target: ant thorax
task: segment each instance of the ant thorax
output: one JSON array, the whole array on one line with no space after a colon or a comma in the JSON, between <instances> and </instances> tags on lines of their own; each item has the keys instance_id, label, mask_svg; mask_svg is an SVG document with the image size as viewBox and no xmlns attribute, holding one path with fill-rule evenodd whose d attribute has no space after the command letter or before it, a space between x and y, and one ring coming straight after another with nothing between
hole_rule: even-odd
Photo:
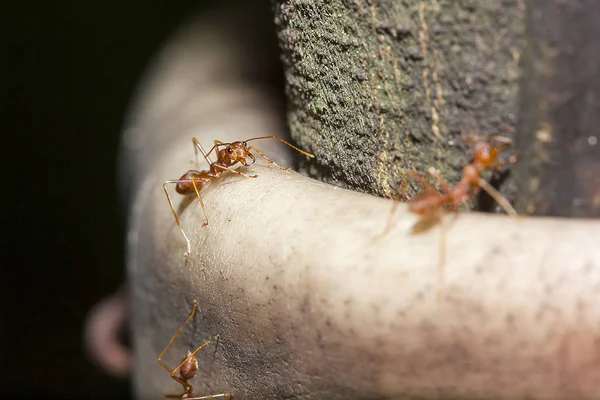
<instances>
[{"instance_id":1,"label":"ant thorax","mask_svg":"<svg viewBox=\"0 0 600 400\"><path fill-rule=\"evenodd\" d=\"M473 162L480 163L484 165L489 165L496 157L496 152L493 152L491 146L487 143L480 143L476 145L476 146L473 152L472 158Z\"/></svg>"}]
</instances>

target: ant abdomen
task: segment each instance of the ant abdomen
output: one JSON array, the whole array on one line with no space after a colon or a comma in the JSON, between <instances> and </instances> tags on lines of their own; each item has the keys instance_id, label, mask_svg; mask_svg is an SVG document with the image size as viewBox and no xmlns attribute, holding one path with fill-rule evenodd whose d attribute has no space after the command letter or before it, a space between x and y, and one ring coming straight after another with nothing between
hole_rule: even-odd
<instances>
[{"instance_id":1,"label":"ant abdomen","mask_svg":"<svg viewBox=\"0 0 600 400\"><path fill-rule=\"evenodd\" d=\"M439 193L431 191L428 191L415 196L408 204L409 211L415 214L420 215L430 215L435 213L439 209L442 204L444 200L443 196Z\"/></svg>"},{"instance_id":2,"label":"ant abdomen","mask_svg":"<svg viewBox=\"0 0 600 400\"><path fill-rule=\"evenodd\" d=\"M198 370L198 364L197 360L195 356L191 356L191 352L188 350L185 357L181 360L183 361L185 360L179 371L180 375L184 380L188 380L194 377Z\"/></svg>"},{"instance_id":3,"label":"ant abdomen","mask_svg":"<svg viewBox=\"0 0 600 400\"><path fill-rule=\"evenodd\" d=\"M190 192L193 188L192 187L191 178L197 178L200 172L195 170L190 170L181 176L178 181L176 185L176 189L177 193L182 194L186 194Z\"/></svg>"},{"instance_id":4,"label":"ant abdomen","mask_svg":"<svg viewBox=\"0 0 600 400\"><path fill-rule=\"evenodd\" d=\"M209 179L210 179L206 171L190 170L180 177L176 184L176 188L177 193L182 194L186 194L190 193L194 191L194 186L192 182L193 177L196 187L199 187Z\"/></svg>"}]
</instances>

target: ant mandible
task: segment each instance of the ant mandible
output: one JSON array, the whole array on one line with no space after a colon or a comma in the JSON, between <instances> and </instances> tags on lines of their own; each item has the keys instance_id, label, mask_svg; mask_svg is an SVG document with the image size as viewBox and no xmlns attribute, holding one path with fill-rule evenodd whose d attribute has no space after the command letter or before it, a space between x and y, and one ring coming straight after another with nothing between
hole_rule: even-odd
<instances>
[{"instance_id":1,"label":"ant mandible","mask_svg":"<svg viewBox=\"0 0 600 400\"><path fill-rule=\"evenodd\" d=\"M461 140L476 143L470 162L463 167L461 180L452 187L438 175L437 170L431 168L427 171L436 181L441 188L441 192L431 185L417 171L410 171L404 179L399 189L399 194L406 186L409 179L413 178L421 184L422 190L418 194L408 201L408 211L419 216L420 220L417 225L426 225L435 219L439 218L439 214L444 206L454 211L463 203L470 199L481 189L485 190L510 216L517 216L516 211L502 195L482 177L482 173L486 171L501 168L507 161L498 159L499 154L513 143L511 139L503 136L493 135L488 137L481 137L475 136L463 138ZM443 287L443 268L445 264L445 243L442 232L440 236L439 262L440 278L440 287ZM391 227L391 223L399 202L395 201L391 211L387 226L378 237L384 236Z\"/></svg>"},{"instance_id":2,"label":"ant mandible","mask_svg":"<svg viewBox=\"0 0 600 400\"><path fill-rule=\"evenodd\" d=\"M315 158L313 154L304 151L281 138L276 136L262 136L248 139L243 141L225 142L215 140L212 148L207 153L197 139L193 138L194 147L196 158L199 150L209 165L209 169L201 171L191 170L182 175L179 179L163 181L163 188L176 223L186 241L187 249L183 256L188 257L191 252L191 245L188 237L181 226L179 218L175 210L170 196L167 190L167 184L176 184L176 189L177 193L185 195L186 194L195 193L198 199L203 211L205 219L203 226L208 226L208 219L203 201L199 191L200 187L219 178L224 171L229 171L248 178L256 178L258 175L248 175L230 168L236 164L239 163L245 166L249 166L256 161L255 157L250 151L252 150L256 152L270 164L274 165L281 170L289 170L289 167L282 167L278 165L257 148L253 146L248 146L247 142L262 139L275 139L280 141L297 151L311 158ZM217 157L217 161L213 162L209 155L215 150ZM253 160L251 164L246 161L247 157Z\"/></svg>"},{"instance_id":3,"label":"ant mandible","mask_svg":"<svg viewBox=\"0 0 600 400\"><path fill-rule=\"evenodd\" d=\"M207 399L221 397L233 397L232 393L224 393L198 397L194 397L192 385L187 382L191 379L196 375L198 369L198 363L195 354L214 340L218 340L219 334L216 335L211 339L196 348L193 352L187 351L186 355L178 366L172 370L162 361L162 357L172 344L177 337L194 316L197 310L197 301L194 299L192 311L187 319L176 332L163 350L158 356L157 359L160 365L169 372L172 378L183 386L184 393L177 395L164 394L163 398L195 400Z\"/></svg>"}]
</instances>

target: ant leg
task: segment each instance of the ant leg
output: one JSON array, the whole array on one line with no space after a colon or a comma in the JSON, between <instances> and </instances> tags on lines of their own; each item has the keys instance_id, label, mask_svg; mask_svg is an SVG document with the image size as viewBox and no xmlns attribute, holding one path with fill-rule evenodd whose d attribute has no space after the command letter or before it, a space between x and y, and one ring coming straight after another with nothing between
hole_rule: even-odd
<instances>
[{"instance_id":1,"label":"ant leg","mask_svg":"<svg viewBox=\"0 0 600 400\"><path fill-rule=\"evenodd\" d=\"M517 212L501 193L499 192L492 186L486 181L481 177L478 182L478 186L479 186L484 190L506 211L508 215L513 216L517 216Z\"/></svg>"},{"instance_id":2,"label":"ant leg","mask_svg":"<svg viewBox=\"0 0 600 400\"><path fill-rule=\"evenodd\" d=\"M190 241L186 234L181 226L180 221L175 210L170 196L167 189L167 184L172 183L180 183L182 180L168 180L163 182L163 189L169 203L170 208L172 212L176 222L176 224L184 237L186 241L187 246L187 250L184 254L184 257L189 257L191 250L191 246Z\"/></svg>"},{"instance_id":3,"label":"ant leg","mask_svg":"<svg viewBox=\"0 0 600 400\"><path fill-rule=\"evenodd\" d=\"M395 215L397 208L400 203L400 201L396 199L394 199L391 211L390 212L387 223L383 231L379 234L373 237L373 240L376 241L388 234L391 228L394 215Z\"/></svg>"},{"instance_id":4,"label":"ant leg","mask_svg":"<svg viewBox=\"0 0 600 400\"><path fill-rule=\"evenodd\" d=\"M438 253L439 257L438 262L438 284L437 299L438 301L442 300L445 294L445 279L446 247L446 224L444 218L440 218L440 227L438 243ZM438 183L442 188L443 192L447 195L450 191L448 183L439 176L438 171L431 167L428 172Z\"/></svg>"},{"instance_id":5,"label":"ant leg","mask_svg":"<svg viewBox=\"0 0 600 400\"><path fill-rule=\"evenodd\" d=\"M209 166L213 164L213 162L210 158L209 156L210 152L208 153L207 154L203 147L200 143L197 138L194 137L192 140L193 140L194 147L196 160L196 165L198 161L197 156L199 150L203 156L209 165ZM211 153L214 148L214 146L212 150L211 148Z\"/></svg>"},{"instance_id":6,"label":"ant leg","mask_svg":"<svg viewBox=\"0 0 600 400\"><path fill-rule=\"evenodd\" d=\"M406 187L410 178L412 177L419 181L423 186L429 189L433 189L429 183L425 180L415 171L411 170L404 176L397 190L397 196L393 199L393 203L392 208L389 215L387 223L384 229L380 234L376 235L373 239L378 240L382 237L388 234L390 229L391 229L393 218L395 214L401 198L404 198L404 194L406 191Z\"/></svg>"},{"instance_id":7,"label":"ant leg","mask_svg":"<svg viewBox=\"0 0 600 400\"><path fill-rule=\"evenodd\" d=\"M210 395L206 396L198 397L187 398L187 400L198 400L215 398L220 397L233 397L233 394L231 393L224 393L220 394Z\"/></svg>"},{"instance_id":8,"label":"ant leg","mask_svg":"<svg viewBox=\"0 0 600 400\"><path fill-rule=\"evenodd\" d=\"M510 138L505 136L499 135L492 135L487 137L488 142L489 141L494 141L502 143L498 146L502 148L500 149L505 149L505 148L510 146L513 144L513 140Z\"/></svg>"},{"instance_id":9,"label":"ant leg","mask_svg":"<svg viewBox=\"0 0 600 400\"><path fill-rule=\"evenodd\" d=\"M440 218L440 228L438 244L438 252L439 256L438 263L438 286L437 297L438 301L443 298L445 291L445 273L446 251L446 228L444 218ZM443 193L448 194L450 189L447 182L442 179L434 168L429 168L428 172L438 183L441 186ZM435 190L430 184L418 175L414 177L420 181L426 190Z\"/></svg>"},{"instance_id":10,"label":"ant leg","mask_svg":"<svg viewBox=\"0 0 600 400\"><path fill-rule=\"evenodd\" d=\"M407 187L408 179L411 179L410 178L414 179L418 182L419 182L422 187L422 189L421 193L426 192L437 192L438 190L425 179L422 175L417 172L413 170L412 170L407 173L407 177L405 178L406 182L407 183L403 185Z\"/></svg>"},{"instance_id":11,"label":"ant leg","mask_svg":"<svg viewBox=\"0 0 600 400\"><path fill-rule=\"evenodd\" d=\"M438 301L443 298L445 291L445 273L446 251L446 232L444 218L440 218L440 229L438 243L438 253L439 257L438 262L438 286L437 297ZM429 168L428 172L438 183L442 188L442 189L445 194L449 193L449 187L447 182L442 179L434 168Z\"/></svg>"},{"instance_id":12,"label":"ant leg","mask_svg":"<svg viewBox=\"0 0 600 400\"><path fill-rule=\"evenodd\" d=\"M207 227L208 223L208 218L206 213L205 206L195 181L193 177L191 179L193 187L203 211L205 218L205 223L202 225ZM202 180L200 182L204 183L208 181Z\"/></svg>"},{"instance_id":13,"label":"ant leg","mask_svg":"<svg viewBox=\"0 0 600 400\"><path fill-rule=\"evenodd\" d=\"M281 170L290 170L290 167L282 167L280 166L270 159L263 153L257 148L253 146L249 146L247 149L256 151L259 155L269 163L274 165Z\"/></svg>"},{"instance_id":14,"label":"ant leg","mask_svg":"<svg viewBox=\"0 0 600 400\"><path fill-rule=\"evenodd\" d=\"M429 191L434 192L438 191L426 180L417 172L413 170L411 170L404 176L399 186L397 191L397 195L395 199L386 225L383 231L379 234L374 237L373 240L378 240L387 234L391 228L394 215L400 202L400 198L404 198L404 193L408 184L409 179L412 178L416 180L421 184L423 193ZM402 194L400 193L402 190Z\"/></svg>"},{"instance_id":15,"label":"ant leg","mask_svg":"<svg viewBox=\"0 0 600 400\"><path fill-rule=\"evenodd\" d=\"M438 171L434 168L430 168L429 167L428 172L438 183L442 188L442 190L444 194L448 194L450 190L448 183L442 179L439 175Z\"/></svg>"},{"instance_id":16,"label":"ant leg","mask_svg":"<svg viewBox=\"0 0 600 400\"><path fill-rule=\"evenodd\" d=\"M220 169L229 171L239 175L245 176L245 177L254 179L255 178L259 175L247 175L236 170L218 164L214 164L214 166Z\"/></svg>"},{"instance_id":17,"label":"ant leg","mask_svg":"<svg viewBox=\"0 0 600 400\"><path fill-rule=\"evenodd\" d=\"M283 139L279 137L272 135L268 136L264 136L251 138L244 141L245 142L252 141L250 140L267 139L274 139L278 140L292 148L297 151L311 158L312 158L316 157L314 155L303 150L295 146ZM262 156L266 158L263 154L259 152Z\"/></svg>"},{"instance_id":18,"label":"ant leg","mask_svg":"<svg viewBox=\"0 0 600 400\"><path fill-rule=\"evenodd\" d=\"M445 272L446 250L446 228L444 218L440 218L440 230L439 234L438 251L439 256L438 263L438 284L437 299L438 301L443 299L445 292Z\"/></svg>"},{"instance_id":19,"label":"ant leg","mask_svg":"<svg viewBox=\"0 0 600 400\"><path fill-rule=\"evenodd\" d=\"M460 137L456 140L466 142L489 142L493 141L500 142L500 147L503 149L513 144L513 140L510 138L505 136L499 135L482 136L478 136L474 135L475 136L470 136Z\"/></svg>"},{"instance_id":20,"label":"ant leg","mask_svg":"<svg viewBox=\"0 0 600 400\"><path fill-rule=\"evenodd\" d=\"M158 355L157 360L161 366L171 374L171 376L175 378L175 374L179 368L183 365L183 363L179 365L176 369L172 370L162 361L162 357L164 354L170 347L176 338L181 332L184 328L194 316L196 312L197 308L197 301L193 299L193 305L192 310L190 314L186 320L180 327L172 337L161 353ZM186 360L187 362L187 357Z\"/></svg>"},{"instance_id":21,"label":"ant leg","mask_svg":"<svg viewBox=\"0 0 600 400\"><path fill-rule=\"evenodd\" d=\"M179 365L172 371L172 375L173 375L190 359L195 356L196 353L198 352L207 345L211 343L212 341L217 340L219 339L220 335L221 334L216 334L214 337L208 340L199 346L192 352L186 357L185 357ZM194 312L196 307L197 302L194 302ZM183 327L183 325L177 333L178 334L181 330ZM188 319L189 320L193 314Z\"/></svg>"}]
</instances>

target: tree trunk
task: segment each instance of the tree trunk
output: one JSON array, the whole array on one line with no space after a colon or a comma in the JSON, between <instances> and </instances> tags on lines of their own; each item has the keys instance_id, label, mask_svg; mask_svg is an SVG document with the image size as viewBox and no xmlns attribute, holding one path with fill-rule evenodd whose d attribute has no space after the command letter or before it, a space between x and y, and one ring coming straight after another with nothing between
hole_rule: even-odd
<instances>
[{"instance_id":1,"label":"tree trunk","mask_svg":"<svg viewBox=\"0 0 600 400\"><path fill-rule=\"evenodd\" d=\"M525 15L524 1L463 1L445 0L419 1L415 0L343 1L293 0L274 2L275 19L285 67L289 107L288 118L292 136L304 147L316 154L316 158L304 166L310 175L334 184L377 195L392 196L406 171L412 169L423 173L430 167L438 168L445 179L454 182L459 178L462 164L469 159L468 147L451 145L451 140L461 135L492 134L503 125L515 126L520 53Z\"/></svg>"}]
</instances>

